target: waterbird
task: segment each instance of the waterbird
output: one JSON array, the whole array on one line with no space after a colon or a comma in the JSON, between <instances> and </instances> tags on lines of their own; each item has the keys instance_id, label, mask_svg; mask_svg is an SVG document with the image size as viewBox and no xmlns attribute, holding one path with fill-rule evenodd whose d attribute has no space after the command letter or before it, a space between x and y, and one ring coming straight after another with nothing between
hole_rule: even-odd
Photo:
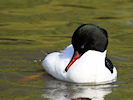
<instances>
[{"instance_id":1,"label":"waterbird","mask_svg":"<svg viewBox=\"0 0 133 100\"><path fill-rule=\"evenodd\" d=\"M62 52L55 52L48 54L45 58L42 63L42 65L47 72L54 77L60 80L76 83L94 83L99 84L108 83L116 81L117 77L117 71L115 67L113 65L110 59L106 57L108 42L108 35L107 31L103 28L97 25L93 24L82 24L76 29L72 36L72 43L65 48Z\"/></svg>"}]
</instances>

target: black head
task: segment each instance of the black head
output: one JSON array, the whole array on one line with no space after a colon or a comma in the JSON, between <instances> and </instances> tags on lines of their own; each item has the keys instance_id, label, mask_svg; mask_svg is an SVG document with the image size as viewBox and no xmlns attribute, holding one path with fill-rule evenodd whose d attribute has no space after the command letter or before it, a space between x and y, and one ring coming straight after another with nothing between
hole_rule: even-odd
<instances>
[{"instance_id":1,"label":"black head","mask_svg":"<svg viewBox=\"0 0 133 100\"><path fill-rule=\"evenodd\" d=\"M108 38L107 31L104 29L96 25L92 24L84 24L80 26L79 26L74 33L72 37L72 43L75 51L77 51L81 54L82 54L89 50L93 50L103 52L106 50L108 43Z\"/></svg>"},{"instance_id":2,"label":"black head","mask_svg":"<svg viewBox=\"0 0 133 100\"><path fill-rule=\"evenodd\" d=\"M87 51L89 50L93 50L103 52L106 50L108 43L108 38L106 30L96 25L92 24L82 24L84 25L79 26L74 33L72 37L72 44L74 48L74 53L71 60L65 69L66 73L68 70L75 61L80 57Z\"/></svg>"}]
</instances>

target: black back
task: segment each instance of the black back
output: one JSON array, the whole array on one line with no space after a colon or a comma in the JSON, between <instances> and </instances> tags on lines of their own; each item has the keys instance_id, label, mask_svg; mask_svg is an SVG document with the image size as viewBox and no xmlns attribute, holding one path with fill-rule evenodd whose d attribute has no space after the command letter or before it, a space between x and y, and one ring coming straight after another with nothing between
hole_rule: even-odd
<instances>
[{"instance_id":1,"label":"black back","mask_svg":"<svg viewBox=\"0 0 133 100\"><path fill-rule=\"evenodd\" d=\"M105 66L109 69L111 73L113 73L113 69L114 67L110 59L106 57L105 60Z\"/></svg>"}]
</instances>

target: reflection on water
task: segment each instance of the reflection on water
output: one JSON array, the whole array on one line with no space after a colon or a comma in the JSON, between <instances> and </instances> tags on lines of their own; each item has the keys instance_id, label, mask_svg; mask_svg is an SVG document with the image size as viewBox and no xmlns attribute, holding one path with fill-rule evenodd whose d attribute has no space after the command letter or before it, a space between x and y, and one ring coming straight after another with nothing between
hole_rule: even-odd
<instances>
[{"instance_id":1,"label":"reflection on water","mask_svg":"<svg viewBox=\"0 0 133 100\"><path fill-rule=\"evenodd\" d=\"M118 19L118 17L97 17L93 19L104 19L102 20L109 19Z\"/></svg>"},{"instance_id":2,"label":"reflection on water","mask_svg":"<svg viewBox=\"0 0 133 100\"><path fill-rule=\"evenodd\" d=\"M8 38L0 38L0 45L30 45L35 41L33 40L26 39L22 39Z\"/></svg>"},{"instance_id":3,"label":"reflection on water","mask_svg":"<svg viewBox=\"0 0 133 100\"><path fill-rule=\"evenodd\" d=\"M69 83L57 80L46 74L44 76L44 82L46 89L46 91L41 95L45 98L50 98L52 100L104 100L104 96L110 94L112 91L112 87L116 86L111 84L101 85L93 85L81 84L77 84Z\"/></svg>"},{"instance_id":4,"label":"reflection on water","mask_svg":"<svg viewBox=\"0 0 133 100\"><path fill-rule=\"evenodd\" d=\"M87 6L80 5L68 4L59 4L61 5L56 5L58 6L67 7L78 8L91 9L97 9L95 7Z\"/></svg>"}]
</instances>

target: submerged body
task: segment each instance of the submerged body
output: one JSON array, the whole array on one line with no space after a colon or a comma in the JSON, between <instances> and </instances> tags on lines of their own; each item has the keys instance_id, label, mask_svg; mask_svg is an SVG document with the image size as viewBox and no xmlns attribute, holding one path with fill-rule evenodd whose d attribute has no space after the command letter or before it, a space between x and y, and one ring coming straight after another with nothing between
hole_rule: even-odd
<instances>
[{"instance_id":1,"label":"submerged body","mask_svg":"<svg viewBox=\"0 0 133 100\"><path fill-rule=\"evenodd\" d=\"M47 56L44 60L42 64L45 70L54 77L60 80L62 80L77 83L106 83L115 81L117 77L117 72L115 67L113 67L113 73L107 68L105 64L106 50L103 52L96 51L92 50L89 50L86 52L79 58L73 63L67 72L65 70L66 66L68 65L72 58L74 51L73 46L71 45L69 45L66 49L61 52L55 52L48 55Z\"/></svg>"}]
</instances>

